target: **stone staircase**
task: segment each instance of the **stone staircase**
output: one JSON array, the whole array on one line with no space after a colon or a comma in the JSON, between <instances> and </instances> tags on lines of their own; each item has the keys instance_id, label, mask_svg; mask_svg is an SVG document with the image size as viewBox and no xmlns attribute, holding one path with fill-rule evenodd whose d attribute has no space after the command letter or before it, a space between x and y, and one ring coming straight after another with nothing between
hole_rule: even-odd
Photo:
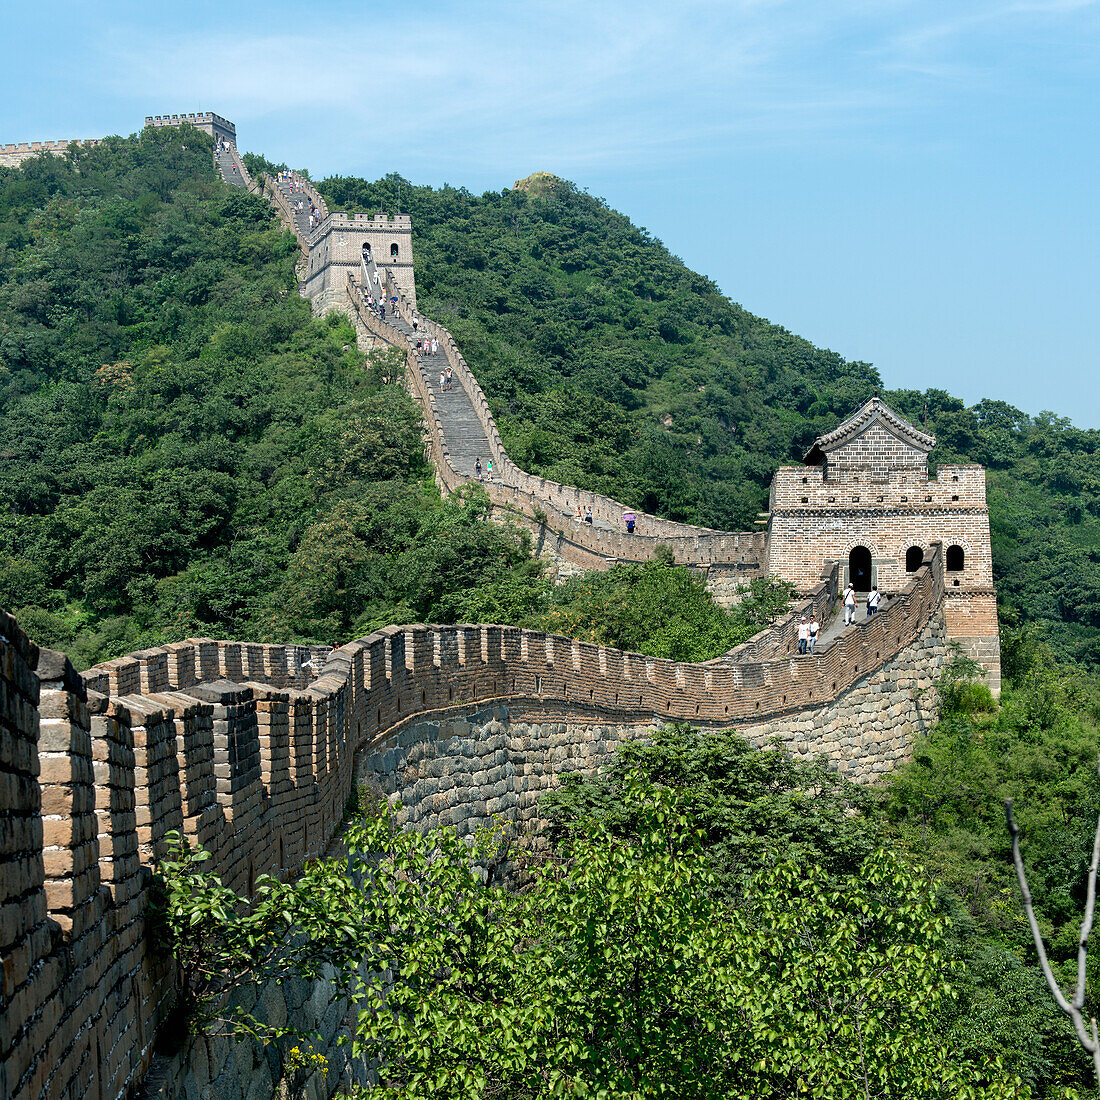
<instances>
[{"instance_id":1,"label":"stone staircase","mask_svg":"<svg viewBox=\"0 0 1100 1100\"><path fill-rule=\"evenodd\" d=\"M310 199L303 191L294 189L292 180L286 179L281 176L275 180L276 187L286 200L293 214L294 222L294 232L300 241L306 241L311 231L309 226L310 206ZM298 211L296 207L298 202L302 202L302 210Z\"/></svg>"},{"instance_id":2,"label":"stone staircase","mask_svg":"<svg viewBox=\"0 0 1100 1100\"><path fill-rule=\"evenodd\" d=\"M440 378L447 368L447 360L441 349L434 354L429 351L416 356L418 368L426 390L434 394L443 434L451 461L457 473L466 477L475 477L476 461L481 460L484 478L488 473L488 461L492 452L485 429L462 382L456 375L452 376L450 389L441 388ZM384 323L394 331L396 345L415 347L417 339L428 340L387 302ZM377 266L372 259L365 264L369 287L376 299L385 292L376 280Z\"/></svg>"},{"instance_id":3,"label":"stone staircase","mask_svg":"<svg viewBox=\"0 0 1100 1100\"><path fill-rule=\"evenodd\" d=\"M446 329L419 314L387 267L380 271L373 258L365 260L368 293L387 299L384 319L374 313L375 336L401 349L412 351L416 339L410 322L419 320L419 329L440 338L439 354L417 357L417 395L432 398L431 431L439 438L440 450L459 477L474 478L476 460L481 458L485 475L489 457L494 455L494 502L532 518L540 513L549 518L559 538L558 553L575 557L574 565L588 569L602 562L649 560L662 546L672 551L676 560L708 569L761 571L764 549L762 533L717 531L639 513L640 533L626 533L623 515L628 506L597 493L592 493L523 471L507 458L482 392L463 362L461 371L443 351L444 345L461 361L461 355ZM308 219L310 197L314 197L323 220L329 213L310 183L291 172L290 177L273 180L273 195L297 236L307 263L312 260ZM328 307L354 310L358 304L368 307L357 278L352 278L353 287L342 288L337 299L313 298ZM450 362L453 368L452 389L440 391L439 372ZM591 507L592 523L575 520L575 507ZM396 311L389 294L400 295ZM303 212L293 210L297 200L304 203ZM328 262L327 254L319 259L322 267ZM376 283L376 272L385 276Z\"/></svg>"},{"instance_id":4,"label":"stone staircase","mask_svg":"<svg viewBox=\"0 0 1100 1100\"><path fill-rule=\"evenodd\" d=\"M245 179L236 151L232 147L224 146L215 155L215 163L224 181L231 186L240 187L248 187L250 182Z\"/></svg>"}]
</instances>

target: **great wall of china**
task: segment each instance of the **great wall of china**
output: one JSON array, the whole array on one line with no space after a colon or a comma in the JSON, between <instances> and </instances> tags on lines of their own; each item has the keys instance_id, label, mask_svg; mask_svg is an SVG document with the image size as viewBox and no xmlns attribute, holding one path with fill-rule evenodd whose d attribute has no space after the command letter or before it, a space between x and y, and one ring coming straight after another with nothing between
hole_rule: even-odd
<instances>
[{"instance_id":1,"label":"great wall of china","mask_svg":"<svg viewBox=\"0 0 1100 1100\"><path fill-rule=\"evenodd\" d=\"M307 180L294 181L321 215L313 231L293 205L288 180L264 180L262 185L302 244L302 287L318 311L338 307L354 320L364 347L386 344L404 351L408 386L425 407L426 446L445 491L471 479L469 437L495 461L499 479L485 487L496 509L526 524L561 569L605 568L614 561L645 560L665 544L726 599L739 579L768 572L790 577L802 595L792 614L720 658L697 665L655 659L518 628L479 625L391 627L333 650L194 639L119 658L78 674L63 655L39 649L8 614L0 615L0 1096L17 1100L78 1096L98 1100L144 1095L193 1100L272 1097L284 1073L275 1050L200 1035L174 1054L156 1054L173 1005L170 971L144 924L150 869L174 828L206 847L226 884L247 895L259 874L291 875L330 845L357 780L369 780L402 800L404 821L470 830L499 814L521 825L538 821L538 796L567 771L598 769L617 744L668 720L739 731L758 744L776 739L799 758L823 757L856 781L872 781L908 757L914 738L935 716L934 682L952 640L976 656L999 686L999 657L983 470L972 465L926 469L933 441L875 399L814 445L803 467L783 467L774 478L766 532L716 532L640 515L639 534L620 531L621 504L525 473L508 460L486 400L449 333L417 313L409 219L330 213ZM255 990L254 1011L275 1023L289 1015L319 1030L330 1063L307 1082L312 1096L327 1096L365 1071L334 1043L343 1018L327 986L291 985ZM881 614L830 634L814 656L796 654L796 615L809 606L828 619L848 578L864 589L876 582L891 597ZM159 125L206 119L226 145L217 165L227 182L255 190L224 119L166 115ZM363 288L376 274L399 305L389 324L365 305ZM439 357L417 356L410 338L413 319L441 342ZM441 363L451 364L457 390L442 393L432 383ZM592 527L570 519L577 500L594 508Z\"/></svg>"}]
</instances>

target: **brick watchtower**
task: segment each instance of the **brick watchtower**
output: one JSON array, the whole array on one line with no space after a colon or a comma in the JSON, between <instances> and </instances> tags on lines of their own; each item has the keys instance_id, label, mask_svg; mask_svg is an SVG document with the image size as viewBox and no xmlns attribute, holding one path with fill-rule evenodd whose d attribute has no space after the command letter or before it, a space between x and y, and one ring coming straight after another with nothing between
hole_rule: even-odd
<instances>
[{"instance_id":1,"label":"brick watchtower","mask_svg":"<svg viewBox=\"0 0 1100 1100\"><path fill-rule=\"evenodd\" d=\"M876 396L834 430L818 438L805 457L804 467L780 467L771 484L767 570L806 589L816 583L826 560L839 560L844 579L865 593L875 584L886 594L897 591L928 556L932 543L942 543L945 571L945 621L947 636L985 668L991 688L1000 691L1000 656L984 468L976 464L940 466L935 477L928 476L928 456L936 440L902 418Z\"/></svg>"}]
</instances>

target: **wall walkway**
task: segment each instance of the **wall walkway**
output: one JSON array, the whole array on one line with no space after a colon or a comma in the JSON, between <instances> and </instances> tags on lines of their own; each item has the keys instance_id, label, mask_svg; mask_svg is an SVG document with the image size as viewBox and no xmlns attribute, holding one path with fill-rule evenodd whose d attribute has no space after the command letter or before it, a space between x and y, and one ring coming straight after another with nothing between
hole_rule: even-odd
<instances>
[{"instance_id":1,"label":"wall walkway","mask_svg":"<svg viewBox=\"0 0 1100 1100\"><path fill-rule=\"evenodd\" d=\"M617 561L649 561L663 545L672 551L678 562L740 581L763 572L766 553L765 532L723 532L646 515L616 500L529 474L515 465L507 455L486 398L447 328L419 313L389 270L384 270L385 296L398 298L396 317L388 308L386 321L368 309L358 280L349 273L341 306L355 321L366 344L382 342L405 350L409 388L423 405L430 438L428 449L442 487L448 492L473 479L472 457L493 458L495 481L484 485L494 505L549 528L562 558L581 568L604 568ZM265 184L288 227L294 230L307 257L311 235L295 216L288 199L287 182L282 180ZM412 329L414 318L420 333L437 338L440 354L427 363L417 359ZM465 399L438 393L438 366L450 365L456 389ZM576 505L592 507L593 525L573 521ZM639 520L635 534L627 535L621 514L633 509ZM313 185L292 173L291 178L309 193ZM317 195L315 200L324 218L330 216Z\"/></svg>"},{"instance_id":2,"label":"wall walkway","mask_svg":"<svg viewBox=\"0 0 1100 1100\"><path fill-rule=\"evenodd\" d=\"M797 617L811 607L823 618L836 600L838 569L834 563L792 615L715 660L693 664L654 659L535 631L494 625L394 626L332 650L194 639L129 655L77 675L65 656L35 647L9 615L0 614L0 1096L14 1100L69 1097L109 1100L130 1096L148 1072L174 997L170 974L145 928L150 870L170 830L180 830L212 852L213 868L232 889L247 895L261 873L287 876L329 848L356 780L358 756L366 771L409 797L421 820L446 809L450 822L466 828L493 807L524 821L540 791L569 769L597 769L614 743L668 721L742 730L759 741L777 736L799 755L823 755L854 778L867 781L897 765L932 710L923 693L943 656L944 570L939 546L882 613L837 636L814 655L796 655ZM660 539L688 564L758 569L764 535L711 532L646 517L655 531L633 539L612 528L619 504L591 496L606 527L562 524L560 538L574 560L641 560ZM367 310L353 278L347 284L347 307L365 338L404 348L409 383L427 409L429 452L445 488L467 480L441 395L431 385L438 363L419 362L409 342L412 308L399 294L399 321L391 326ZM525 474L508 461L482 394L446 330L427 321L506 480L487 487L494 504L539 523L537 512L571 512L579 491ZM197 1046L158 1078L161 1095L173 1098L205 1089L245 1100L254 1062L223 1045L216 1054ZM411 769L411 749L447 740L446 760ZM502 719L521 730L518 746L496 745ZM313 1091L328 1096L351 1071L346 1065ZM472 781L443 789L446 770ZM286 216L289 196L275 187L274 198ZM499 726L477 734L478 715ZM269 1063L264 1082L275 1082L280 1068Z\"/></svg>"}]
</instances>

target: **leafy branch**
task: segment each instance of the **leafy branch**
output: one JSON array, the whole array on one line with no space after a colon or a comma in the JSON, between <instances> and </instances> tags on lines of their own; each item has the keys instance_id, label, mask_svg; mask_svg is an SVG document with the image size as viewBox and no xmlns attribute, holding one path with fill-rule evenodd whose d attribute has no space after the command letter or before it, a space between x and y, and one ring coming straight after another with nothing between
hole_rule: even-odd
<instances>
[{"instance_id":1,"label":"leafy branch","mask_svg":"<svg viewBox=\"0 0 1100 1100\"><path fill-rule=\"evenodd\" d=\"M233 994L272 981L279 984L291 978L311 979L353 973L363 951L358 911L363 897L343 866L332 860L311 861L294 881L285 883L272 876L260 876L251 899L241 899L207 867L212 856L175 831L168 836L168 853L157 865L157 889L153 890L152 926L175 962L177 998L175 1016L187 1034L209 1029L266 1042L298 1030L261 1021L246 1007L233 1003Z\"/></svg>"}]
</instances>

